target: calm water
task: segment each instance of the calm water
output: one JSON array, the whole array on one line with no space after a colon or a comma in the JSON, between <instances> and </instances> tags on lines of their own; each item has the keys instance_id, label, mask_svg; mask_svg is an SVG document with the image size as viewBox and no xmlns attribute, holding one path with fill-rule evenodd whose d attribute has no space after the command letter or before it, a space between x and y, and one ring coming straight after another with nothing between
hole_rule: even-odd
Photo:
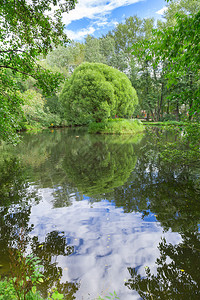
<instances>
[{"instance_id":1,"label":"calm water","mask_svg":"<svg viewBox=\"0 0 200 300\"><path fill-rule=\"evenodd\" d=\"M103 297L115 291L121 300L138 299L200 299L200 241L199 237L200 205L200 171L194 167L173 166L166 164L159 158L153 137L147 135L131 137L88 135L84 129L48 130L34 135L24 134L22 143L16 147L6 146L0 147L0 274L9 274L9 261L8 248L13 245L18 236L21 227L28 238L27 251L32 252L42 260L46 281L41 288L44 295L46 289L56 285L59 291L64 293L67 299L94 299L100 295ZM175 137L166 134L166 141Z\"/></svg>"}]
</instances>

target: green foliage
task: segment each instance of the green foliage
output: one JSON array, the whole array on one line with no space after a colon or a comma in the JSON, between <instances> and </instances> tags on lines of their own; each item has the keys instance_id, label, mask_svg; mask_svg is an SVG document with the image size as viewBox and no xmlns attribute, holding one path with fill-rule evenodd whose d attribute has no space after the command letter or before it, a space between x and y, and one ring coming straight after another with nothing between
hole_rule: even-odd
<instances>
[{"instance_id":1,"label":"green foliage","mask_svg":"<svg viewBox=\"0 0 200 300\"><path fill-rule=\"evenodd\" d=\"M53 289L53 291L50 297L47 298L50 300L57 300L64 299L64 295L58 292L57 289Z\"/></svg>"},{"instance_id":2,"label":"green foliage","mask_svg":"<svg viewBox=\"0 0 200 300\"><path fill-rule=\"evenodd\" d=\"M17 91L17 87L15 82L10 74L11 73L6 72L6 70L1 70L0 68L0 141L2 140L6 140L9 142L13 141L13 143L18 141L18 139L16 135L16 130L20 128L19 126L19 122L21 118L22 114L21 104L23 103L23 100L19 95Z\"/></svg>"},{"instance_id":3,"label":"green foliage","mask_svg":"<svg viewBox=\"0 0 200 300\"><path fill-rule=\"evenodd\" d=\"M27 1L23 0L17 1L12 0L8 2L0 0L0 17L1 21L0 40L1 47L0 54L0 140L14 140L16 131L21 114L20 107L22 100L17 93L16 84L13 79L8 76L7 70L12 70L14 74L21 74L24 79L30 76L36 79L38 87L42 89L45 95L53 91L56 91L63 79L62 75L58 73L55 74L48 70L43 69L35 60L39 55L46 55L53 45L63 44L67 39L62 22L62 13L74 8L75 0L67 0L63 1L57 0L39 1L41 0Z\"/></svg>"},{"instance_id":4,"label":"green foliage","mask_svg":"<svg viewBox=\"0 0 200 300\"><path fill-rule=\"evenodd\" d=\"M19 239L17 242L17 247L15 251L10 249L11 271L12 277L11 281L15 290L18 299L27 299L26 296L30 292L34 294L36 293L36 285L43 282L43 276L41 272L42 265L40 265L40 261L38 257L34 257L32 254L25 256L25 246L26 242L23 230L22 229L19 235Z\"/></svg>"},{"instance_id":5,"label":"green foliage","mask_svg":"<svg viewBox=\"0 0 200 300\"><path fill-rule=\"evenodd\" d=\"M4 280L0 280L0 299L3 300L7 300L16 299L16 293L13 285L11 280L7 280L6 277Z\"/></svg>"},{"instance_id":6,"label":"green foliage","mask_svg":"<svg viewBox=\"0 0 200 300\"><path fill-rule=\"evenodd\" d=\"M98 300L104 300L108 299L113 300L119 299L119 298L116 293L115 290L113 293L109 293L109 296L102 297L100 296L96 299Z\"/></svg>"},{"instance_id":7,"label":"green foliage","mask_svg":"<svg viewBox=\"0 0 200 300\"><path fill-rule=\"evenodd\" d=\"M197 12L200 10L200 4L199 0L178 0L180 1L174 0L169 0L171 1L166 1L170 3L168 4L167 5L167 10L165 11L163 15L166 21L162 23L162 27L164 27L175 26L177 22L176 18L176 14L179 13L185 14L185 15L198 13Z\"/></svg>"},{"instance_id":8,"label":"green foliage","mask_svg":"<svg viewBox=\"0 0 200 300\"><path fill-rule=\"evenodd\" d=\"M28 255L25 255L26 238L23 230L21 230L15 249L9 249L10 258L11 262L10 268L12 277L8 279L4 277L4 280L0 281L0 299L5 300L13 299L24 300L41 300L43 299L40 295L39 291L37 291L37 286L44 282L43 277L45 276L41 273L41 269L43 269L43 265L41 265L41 260L36 256L32 254ZM48 295L48 300L56 300L63 299L64 295L58 292L57 288L52 288Z\"/></svg>"},{"instance_id":9,"label":"green foliage","mask_svg":"<svg viewBox=\"0 0 200 300\"><path fill-rule=\"evenodd\" d=\"M43 300L45 299L41 297L39 291L37 291L35 284L30 291L24 295L21 293L16 292L15 282L16 281L11 278L11 279L4 278L3 280L0 280L0 300L10 300L14 299L25 300ZM48 300L57 300L64 299L64 295L58 292L57 289L53 288L51 293L49 293ZM22 286L23 288L23 283Z\"/></svg>"},{"instance_id":10,"label":"green foliage","mask_svg":"<svg viewBox=\"0 0 200 300\"><path fill-rule=\"evenodd\" d=\"M104 56L101 52L101 48L100 39L95 38L89 35L88 35L85 40L85 60L86 62L95 63L105 63L106 61Z\"/></svg>"},{"instance_id":11,"label":"green foliage","mask_svg":"<svg viewBox=\"0 0 200 300\"><path fill-rule=\"evenodd\" d=\"M110 67L103 64L93 63L84 63L76 68L70 79L66 82L60 97L60 99L66 112L66 118L69 123L78 125L87 124L93 121L99 122L115 116L116 114L121 117L131 117L138 101L136 93L126 75Z\"/></svg>"},{"instance_id":12,"label":"green foliage","mask_svg":"<svg viewBox=\"0 0 200 300\"><path fill-rule=\"evenodd\" d=\"M46 61L49 66L53 67L57 67L60 71L66 75L72 72L76 66L80 65L83 62L85 54L85 45L77 42L72 41L69 45L65 46L59 46L47 55Z\"/></svg>"},{"instance_id":13,"label":"green foliage","mask_svg":"<svg viewBox=\"0 0 200 300\"><path fill-rule=\"evenodd\" d=\"M130 48L133 44L145 36L145 24L146 20L145 19L143 20L139 18L135 15L130 17L125 20L125 23L121 23L117 25L113 32L112 31L114 37L116 48L119 52L122 50L126 53L130 53ZM153 19L152 20L151 18L151 23L153 23ZM146 19L149 20L150 20L150 19Z\"/></svg>"},{"instance_id":14,"label":"green foliage","mask_svg":"<svg viewBox=\"0 0 200 300\"><path fill-rule=\"evenodd\" d=\"M199 51L200 37L199 39L200 16L200 11L193 15L186 15L180 14L176 16L177 24L173 27L166 28L162 31L158 31L156 39L152 46L158 57L164 60L167 60L166 71L166 77L168 80L168 85L171 89L171 95L170 99L176 98L180 99L182 103L189 105L191 116L195 111L200 113L199 98L200 93L199 76L199 63L200 65Z\"/></svg>"},{"instance_id":15,"label":"green foliage","mask_svg":"<svg viewBox=\"0 0 200 300\"><path fill-rule=\"evenodd\" d=\"M20 298L18 298L18 294L16 292L12 277L11 279L4 278L3 280L0 280L0 300L10 300L14 299L27 300L42 300L41 296L40 296L39 292L35 291L30 291L25 295L25 299L23 294L20 294Z\"/></svg>"},{"instance_id":16,"label":"green foliage","mask_svg":"<svg viewBox=\"0 0 200 300\"><path fill-rule=\"evenodd\" d=\"M172 121L158 122L151 122L143 121L142 124L149 125L153 126L152 125L167 126L173 125L176 126L183 126L188 124L187 122L179 121L181 122L176 121Z\"/></svg>"},{"instance_id":17,"label":"green foliage","mask_svg":"<svg viewBox=\"0 0 200 300\"><path fill-rule=\"evenodd\" d=\"M28 90L21 94L21 98L23 98L24 105L22 105L22 109L24 113L24 117L22 120L20 124L22 129L39 129L45 127L47 127L60 126L62 121L59 115L60 114L54 114L49 111L48 107L45 108L46 101L42 96L42 95L34 90Z\"/></svg>"},{"instance_id":18,"label":"green foliage","mask_svg":"<svg viewBox=\"0 0 200 300\"><path fill-rule=\"evenodd\" d=\"M88 132L91 133L111 134L135 134L144 130L144 128L142 124L139 120L129 119L131 120L121 119L108 119L107 121L98 123L90 123L89 126Z\"/></svg>"},{"instance_id":19,"label":"green foliage","mask_svg":"<svg viewBox=\"0 0 200 300\"><path fill-rule=\"evenodd\" d=\"M130 78L137 91L141 108L147 112L147 119L150 113L151 117L154 121L159 121L163 120L163 113L166 112L175 117L177 121L180 119L180 110L184 110L184 114L190 110L191 113L190 118L195 111L199 111L198 103L199 95L199 36L198 32L199 28L199 21L198 12L200 8L199 0L182 0L178 1L170 1L168 8L164 14L166 22L158 22L157 26L159 30L153 30L153 25L147 38L138 39L133 45L133 51L134 59L137 63L135 69L131 67L131 74ZM183 103L185 106L183 109Z\"/></svg>"},{"instance_id":20,"label":"green foliage","mask_svg":"<svg viewBox=\"0 0 200 300\"><path fill-rule=\"evenodd\" d=\"M170 108L176 115L176 119L179 120L179 112L182 105L185 105L185 112L190 111L190 119L195 112L196 115L200 111L199 102L200 89L199 80L199 46L200 40L199 41L200 11L194 15L186 14L177 14L175 20L175 25L171 27L165 26L159 30L155 30L151 40L139 42L133 46L133 54L138 56L140 60L145 59L146 63L151 65L152 71L159 69L161 69L161 75L156 77L161 79L162 94L160 113L165 109L168 115ZM183 1L179 1L178 5Z\"/></svg>"}]
</instances>

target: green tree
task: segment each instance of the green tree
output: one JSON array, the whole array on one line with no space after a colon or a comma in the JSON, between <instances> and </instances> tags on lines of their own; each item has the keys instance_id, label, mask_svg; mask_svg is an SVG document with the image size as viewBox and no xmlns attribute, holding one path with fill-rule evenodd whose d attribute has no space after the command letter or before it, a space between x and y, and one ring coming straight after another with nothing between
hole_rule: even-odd
<instances>
[{"instance_id":1,"label":"green tree","mask_svg":"<svg viewBox=\"0 0 200 300\"><path fill-rule=\"evenodd\" d=\"M133 50L132 54L133 56L130 63L130 72L129 76L133 86L137 89L139 97L139 101L141 109L146 111L147 120L151 116L154 120L159 121L163 112L163 108L165 104L164 93L165 95L165 86L164 77L163 60L158 67L155 63L156 57L152 50L150 46L153 40L153 19L148 19L143 21L141 31L143 32L144 36L139 39L133 44L132 48Z\"/></svg>"},{"instance_id":2,"label":"green tree","mask_svg":"<svg viewBox=\"0 0 200 300\"><path fill-rule=\"evenodd\" d=\"M99 39L89 36L86 38L85 47L85 56L84 61L95 63L95 62L102 63L106 64L115 68L123 72L128 69L128 61L129 61L127 53L124 52L124 50L120 50L120 52L116 49L115 40L113 35L111 34L107 34L109 35L104 36Z\"/></svg>"},{"instance_id":3,"label":"green tree","mask_svg":"<svg viewBox=\"0 0 200 300\"><path fill-rule=\"evenodd\" d=\"M174 0L170 0L172 1L166 1L170 3L168 4L167 5L167 10L164 12L163 17L165 18L165 22L160 22L159 20L158 24L164 28L170 26L175 26L177 22L176 19L176 15L177 13L188 14L193 14L197 13L200 9L200 4L199 0L178 0L180 1Z\"/></svg>"},{"instance_id":4,"label":"green tree","mask_svg":"<svg viewBox=\"0 0 200 300\"><path fill-rule=\"evenodd\" d=\"M113 29L113 34L115 41L116 45L116 49L120 52L122 50L125 52L130 54L130 48L134 42L141 38L141 34L137 34L140 32L141 33L142 22L144 22L141 19L136 16L134 16L126 19L124 24L122 23L118 24L114 30Z\"/></svg>"},{"instance_id":5,"label":"green tree","mask_svg":"<svg viewBox=\"0 0 200 300\"><path fill-rule=\"evenodd\" d=\"M105 63L106 61L104 55L101 53L100 48L101 50L100 40L89 35L88 35L85 40L85 56L84 61L92 63Z\"/></svg>"},{"instance_id":6,"label":"green tree","mask_svg":"<svg viewBox=\"0 0 200 300\"><path fill-rule=\"evenodd\" d=\"M60 71L66 75L72 72L73 72L74 68L82 63L84 59L85 53L85 45L77 42L71 42L71 43L65 46L59 46L52 51L48 54L46 60L48 65L52 67L57 67Z\"/></svg>"},{"instance_id":7,"label":"green tree","mask_svg":"<svg viewBox=\"0 0 200 300\"><path fill-rule=\"evenodd\" d=\"M17 92L17 87L14 79L8 75L7 70L11 70L15 73L21 73L24 77L31 76L36 79L38 86L42 89L45 94L57 89L62 76L46 70L36 63L35 59L40 55L44 56L51 50L53 45L57 46L68 41L66 34L64 32L64 26L62 22L62 13L74 8L76 0L67 0L63 1L57 0L36 0L32 1L22 0L16 1L14 0L6 1L0 0L0 46L1 44L0 56L0 139L7 140L14 135L19 120L19 116L21 112L20 107L22 100Z\"/></svg>"},{"instance_id":8,"label":"green tree","mask_svg":"<svg viewBox=\"0 0 200 300\"><path fill-rule=\"evenodd\" d=\"M172 27L168 27L155 33L155 39L151 46L158 59L157 64L162 60L166 61L165 70L165 76L167 79L168 88L170 88L169 100L178 99L180 104L185 104L190 110L190 119L194 113L200 112L200 104L199 100L200 94L199 71L200 60L199 55L199 49L200 39L199 35L200 19L200 9L199 12L193 15L179 14L176 17L176 25Z\"/></svg>"},{"instance_id":9,"label":"green tree","mask_svg":"<svg viewBox=\"0 0 200 300\"><path fill-rule=\"evenodd\" d=\"M137 96L135 91L126 75L117 70L103 64L93 63L84 63L76 68L72 76L66 83L60 96L60 100L65 108L67 121L73 124L87 124L92 121L99 122L108 118L117 115L122 117L126 116L130 117L134 112L135 107L138 102Z\"/></svg>"}]
</instances>

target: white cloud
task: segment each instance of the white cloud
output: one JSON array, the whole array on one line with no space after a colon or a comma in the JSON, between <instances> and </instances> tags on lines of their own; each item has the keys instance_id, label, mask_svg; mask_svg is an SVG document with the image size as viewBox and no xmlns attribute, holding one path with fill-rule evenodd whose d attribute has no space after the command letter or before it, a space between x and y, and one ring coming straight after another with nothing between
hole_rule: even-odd
<instances>
[{"instance_id":1,"label":"white cloud","mask_svg":"<svg viewBox=\"0 0 200 300\"><path fill-rule=\"evenodd\" d=\"M81 20L83 18L87 18L92 19L101 18L106 15L110 13L113 10L120 7L129 5L145 0L101 0L103 1L95 0L79 0L74 10L72 10L68 13L64 13L63 16L63 20L64 24L68 25L73 21L77 20Z\"/></svg>"},{"instance_id":2,"label":"white cloud","mask_svg":"<svg viewBox=\"0 0 200 300\"><path fill-rule=\"evenodd\" d=\"M76 41L81 40L88 35L92 35L95 31L96 29L94 27L90 26L90 27L82 29L78 31L67 30L66 28L65 33L67 34L68 38L69 38Z\"/></svg>"},{"instance_id":3,"label":"white cloud","mask_svg":"<svg viewBox=\"0 0 200 300\"><path fill-rule=\"evenodd\" d=\"M98 20L92 23L92 24L98 27L98 29L104 27L102 28L108 27L112 27L117 25L119 23L115 20L108 21L107 18L103 18L101 19L96 19Z\"/></svg>"},{"instance_id":4,"label":"white cloud","mask_svg":"<svg viewBox=\"0 0 200 300\"><path fill-rule=\"evenodd\" d=\"M167 11L168 8L166 6L164 7L158 11L156 13L160 15L163 15L165 11Z\"/></svg>"},{"instance_id":5,"label":"white cloud","mask_svg":"<svg viewBox=\"0 0 200 300\"><path fill-rule=\"evenodd\" d=\"M118 24L119 23L115 20L108 21L107 18L103 17L100 19L99 17L97 20L91 21L89 26L86 27L76 31L70 30L66 28L65 31L65 32L70 39L76 41L83 41L84 38L88 35L92 35L95 31L100 29L101 28L117 26Z\"/></svg>"}]
</instances>

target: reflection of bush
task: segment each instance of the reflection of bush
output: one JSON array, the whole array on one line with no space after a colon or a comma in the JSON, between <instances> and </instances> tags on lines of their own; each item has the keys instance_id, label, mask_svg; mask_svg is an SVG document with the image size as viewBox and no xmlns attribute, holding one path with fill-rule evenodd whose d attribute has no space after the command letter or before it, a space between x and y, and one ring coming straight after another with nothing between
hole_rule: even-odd
<instances>
[{"instance_id":1,"label":"reflection of bush","mask_svg":"<svg viewBox=\"0 0 200 300\"><path fill-rule=\"evenodd\" d=\"M116 137L105 137L84 135L78 138L71 139L66 148L65 156L62 163L62 167L66 173L69 180L73 182L76 187L82 192L90 196L111 191L114 188L121 185L126 182L131 172L134 168L136 163L136 156L135 156L133 144L128 142L128 137L126 141L123 137L120 144L120 137L118 137L118 143L115 142Z\"/></svg>"}]
</instances>

